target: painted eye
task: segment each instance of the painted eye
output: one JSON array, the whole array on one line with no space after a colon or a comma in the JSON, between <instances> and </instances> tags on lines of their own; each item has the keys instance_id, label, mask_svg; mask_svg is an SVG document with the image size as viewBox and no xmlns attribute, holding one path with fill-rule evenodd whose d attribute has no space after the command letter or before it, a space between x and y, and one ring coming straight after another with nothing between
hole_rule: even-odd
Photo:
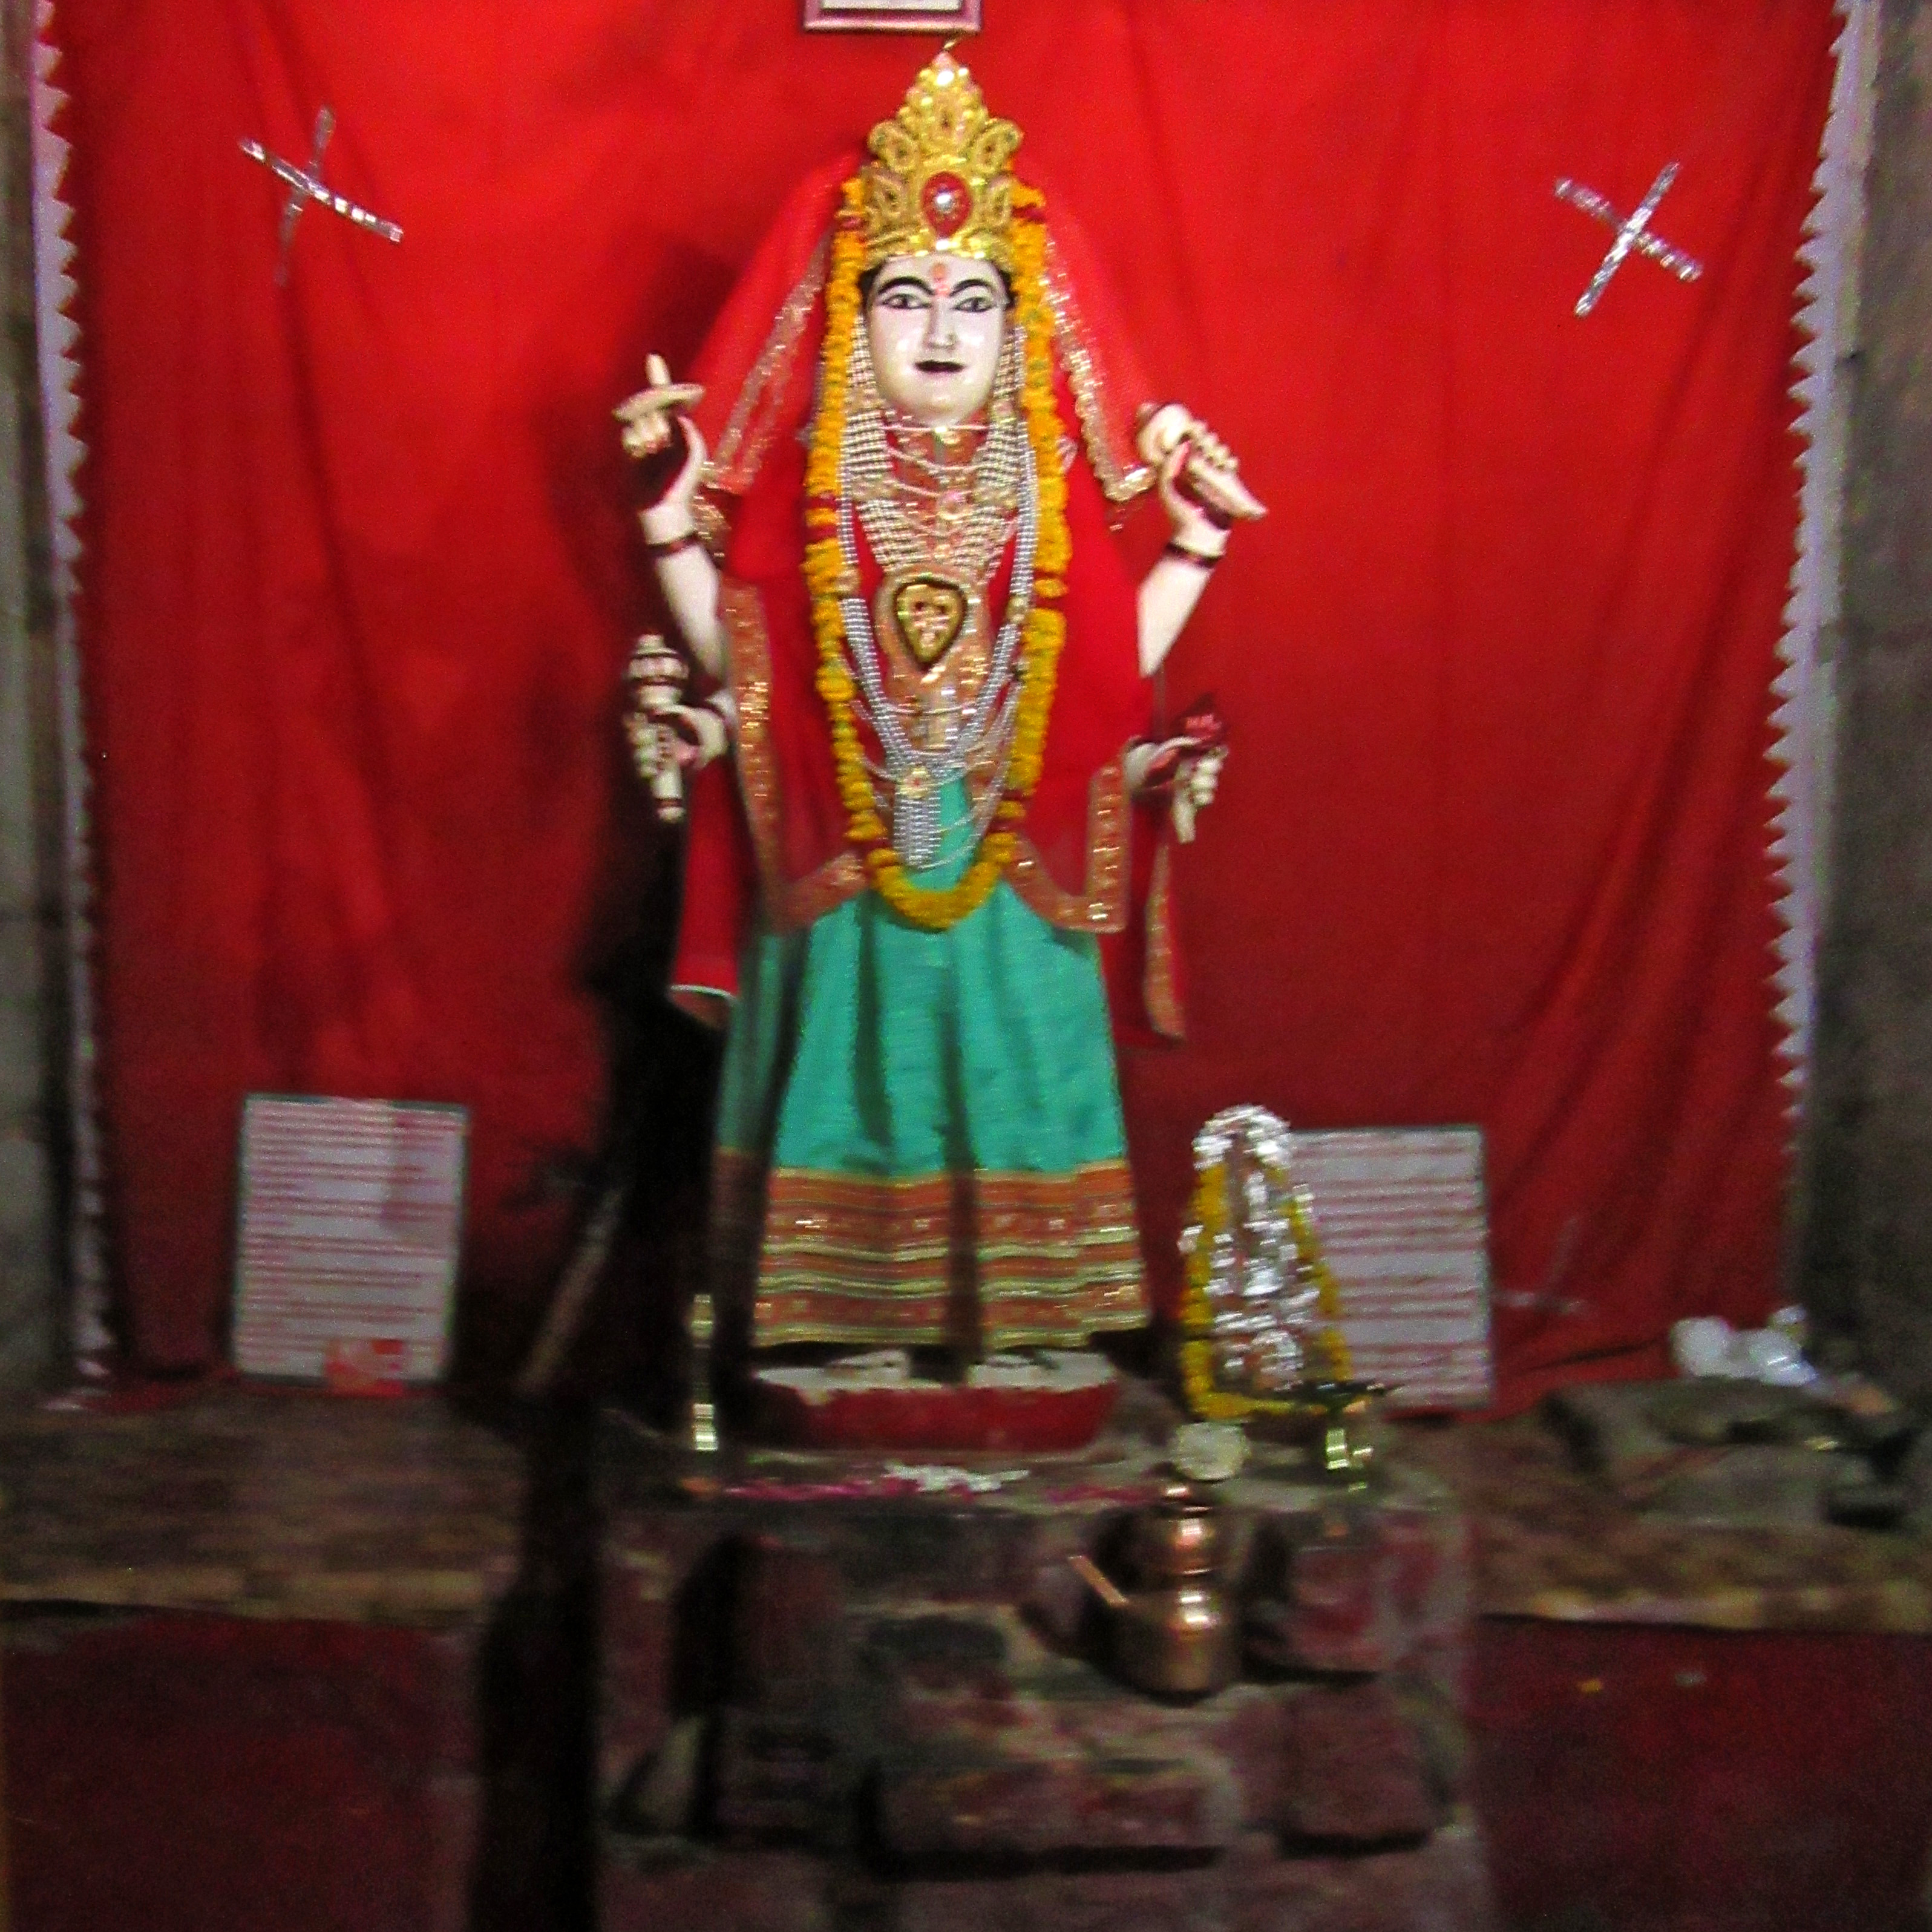
<instances>
[{"instance_id":1,"label":"painted eye","mask_svg":"<svg viewBox=\"0 0 1932 1932\"><path fill-rule=\"evenodd\" d=\"M981 286L971 287L962 294L954 304L957 312L970 314L984 314L993 309L995 304L992 292Z\"/></svg>"}]
</instances>

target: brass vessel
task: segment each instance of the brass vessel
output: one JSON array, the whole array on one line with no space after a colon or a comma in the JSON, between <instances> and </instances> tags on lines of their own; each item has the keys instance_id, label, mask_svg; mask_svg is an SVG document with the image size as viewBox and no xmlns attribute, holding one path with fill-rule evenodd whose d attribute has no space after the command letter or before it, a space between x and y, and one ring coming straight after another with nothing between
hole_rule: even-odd
<instances>
[{"instance_id":1,"label":"brass vessel","mask_svg":"<svg viewBox=\"0 0 1932 1932\"><path fill-rule=\"evenodd\" d=\"M1353 1489L1368 1485L1376 1451L1375 1429L1380 1400L1390 1393L1390 1385L1373 1382L1336 1379L1298 1384L1294 1393L1302 1400L1315 1427L1316 1438L1311 1447L1316 1467L1324 1479Z\"/></svg>"},{"instance_id":2,"label":"brass vessel","mask_svg":"<svg viewBox=\"0 0 1932 1932\"><path fill-rule=\"evenodd\" d=\"M1115 1666L1122 1678L1139 1689L1166 1696L1202 1696L1222 1688L1237 1674L1239 1630L1216 1577L1224 1551L1224 1522L1216 1508L1182 1484L1169 1488L1159 1503L1138 1513L1130 1527L1128 1552L1138 1582L1125 1592L1083 1554L1069 1560L1112 1612L1112 1640Z\"/></svg>"}]
</instances>

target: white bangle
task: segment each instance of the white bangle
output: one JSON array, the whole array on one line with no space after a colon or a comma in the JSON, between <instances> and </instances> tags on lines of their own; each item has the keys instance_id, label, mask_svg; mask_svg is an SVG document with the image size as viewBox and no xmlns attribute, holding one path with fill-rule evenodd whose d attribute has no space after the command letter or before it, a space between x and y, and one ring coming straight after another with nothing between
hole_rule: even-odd
<instances>
[{"instance_id":1,"label":"white bangle","mask_svg":"<svg viewBox=\"0 0 1932 1932\"><path fill-rule=\"evenodd\" d=\"M695 533L696 524L687 505L682 503L659 503L640 512L640 520L646 542L654 544L674 543Z\"/></svg>"}]
</instances>

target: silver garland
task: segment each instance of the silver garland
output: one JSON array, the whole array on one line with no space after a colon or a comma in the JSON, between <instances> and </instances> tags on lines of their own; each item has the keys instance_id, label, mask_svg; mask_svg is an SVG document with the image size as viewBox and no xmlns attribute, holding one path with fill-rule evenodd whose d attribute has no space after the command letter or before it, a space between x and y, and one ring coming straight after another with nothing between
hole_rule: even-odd
<instances>
[{"instance_id":1,"label":"silver garland","mask_svg":"<svg viewBox=\"0 0 1932 1932\"><path fill-rule=\"evenodd\" d=\"M1287 1208L1290 1197L1299 1196L1305 1211L1312 1205L1292 1178L1292 1134L1280 1118L1259 1106L1237 1106L1217 1113L1198 1131L1192 1145L1197 1175L1220 1168L1227 1196L1219 1228L1210 1238L1200 1225L1190 1226L1183 1235L1183 1252L1192 1255L1202 1240L1211 1240L1205 1278L1218 1378L1223 1387L1254 1395L1280 1394L1304 1374L1307 1340L1318 1322L1319 1288L1308 1258L1301 1253Z\"/></svg>"}]
</instances>

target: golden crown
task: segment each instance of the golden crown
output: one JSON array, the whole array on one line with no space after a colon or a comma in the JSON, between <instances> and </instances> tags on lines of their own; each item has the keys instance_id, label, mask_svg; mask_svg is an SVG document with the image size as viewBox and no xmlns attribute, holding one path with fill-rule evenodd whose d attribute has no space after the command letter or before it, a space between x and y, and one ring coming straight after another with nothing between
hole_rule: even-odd
<instances>
[{"instance_id":1,"label":"golden crown","mask_svg":"<svg viewBox=\"0 0 1932 1932\"><path fill-rule=\"evenodd\" d=\"M874 127L868 144L874 160L865 168L865 266L870 269L891 256L950 254L990 261L1010 276L1013 266L1009 240L1012 180L1005 167L1023 137L1016 125L990 116L968 69L944 51L915 78L896 116Z\"/></svg>"}]
</instances>

